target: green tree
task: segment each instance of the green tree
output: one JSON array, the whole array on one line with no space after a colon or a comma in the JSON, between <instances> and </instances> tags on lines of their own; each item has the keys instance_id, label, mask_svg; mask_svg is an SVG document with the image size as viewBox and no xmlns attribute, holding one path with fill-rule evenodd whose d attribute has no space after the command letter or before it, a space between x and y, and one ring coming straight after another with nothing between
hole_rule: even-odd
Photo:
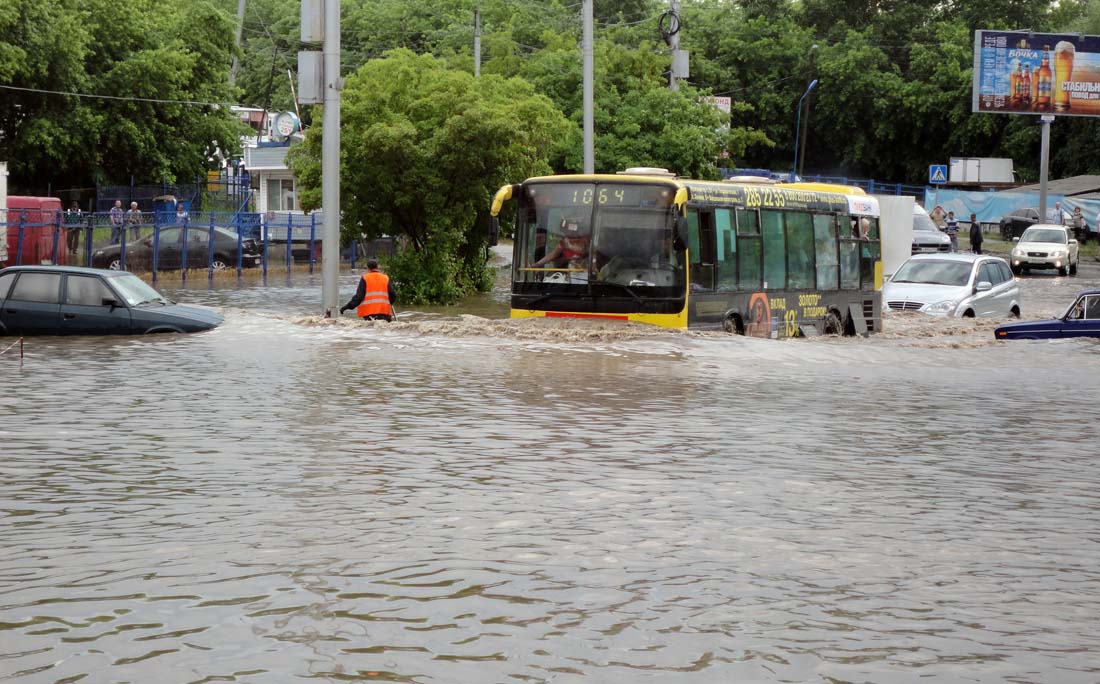
<instances>
[{"instance_id":1,"label":"green tree","mask_svg":"<svg viewBox=\"0 0 1100 684\"><path fill-rule=\"evenodd\" d=\"M0 79L23 90L7 91L0 99L0 156L11 163L11 185L15 191L43 191L50 181L56 187L86 187L102 181L128 181L131 176L144 180L189 180L204 172L212 148L233 149L239 147L239 125L224 104L233 101L227 81L234 27L226 14L203 0L167 5L146 0L13 0L0 9ZM79 97L58 92L109 96Z\"/></svg>"},{"instance_id":2,"label":"green tree","mask_svg":"<svg viewBox=\"0 0 1100 684\"><path fill-rule=\"evenodd\" d=\"M452 303L462 296L489 287L492 277L486 266L484 217L493 193L503 184L550 171L546 163L547 150L569 128L560 111L522 80L488 76L475 79L471 74L447 68L443 62L428 55L418 56L407 50L394 50L386 58L370 61L347 79L341 109L341 158L342 230L345 239L395 234L406 247L386 268L401 286L403 301ZM301 186L300 200L306 210L320 206L320 156L323 131L317 125L308 131L305 143L292 150L288 160Z\"/></svg>"}]
</instances>

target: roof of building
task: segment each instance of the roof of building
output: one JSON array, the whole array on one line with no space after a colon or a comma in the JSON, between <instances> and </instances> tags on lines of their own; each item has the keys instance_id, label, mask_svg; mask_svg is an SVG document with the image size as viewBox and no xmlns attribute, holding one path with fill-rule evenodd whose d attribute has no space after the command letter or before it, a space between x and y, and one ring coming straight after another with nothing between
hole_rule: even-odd
<instances>
[{"instance_id":1,"label":"roof of building","mask_svg":"<svg viewBox=\"0 0 1100 684\"><path fill-rule=\"evenodd\" d=\"M1100 192L1100 175L1080 175L1066 178L1047 181L1047 192L1068 197L1076 197ZM1040 192L1040 184L1032 184L1011 188L1012 192Z\"/></svg>"}]
</instances>

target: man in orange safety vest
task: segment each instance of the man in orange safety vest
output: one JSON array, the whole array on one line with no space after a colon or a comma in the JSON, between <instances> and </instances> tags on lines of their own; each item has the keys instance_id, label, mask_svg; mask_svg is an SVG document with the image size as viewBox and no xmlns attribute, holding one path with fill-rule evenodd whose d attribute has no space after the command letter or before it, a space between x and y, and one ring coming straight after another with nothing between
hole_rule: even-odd
<instances>
[{"instance_id":1,"label":"man in orange safety vest","mask_svg":"<svg viewBox=\"0 0 1100 684\"><path fill-rule=\"evenodd\" d=\"M355 308L358 316L365 320L378 320L393 321L393 309L392 305L397 300L393 284L387 275L381 272L377 261L370 258L367 262L368 270L359 281L356 293L340 310L341 314L348 310Z\"/></svg>"}]
</instances>

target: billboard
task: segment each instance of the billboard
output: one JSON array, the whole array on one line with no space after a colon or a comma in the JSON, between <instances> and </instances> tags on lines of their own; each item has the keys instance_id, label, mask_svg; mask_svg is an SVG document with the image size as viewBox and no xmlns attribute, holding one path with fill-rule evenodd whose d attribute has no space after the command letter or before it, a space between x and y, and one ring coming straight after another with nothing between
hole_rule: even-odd
<instances>
[{"instance_id":1,"label":"billboard","mask_svg":"<svg viewBox=\"0 0 1100 684\"><path fill-rule=\"evenodd\" d=\"M1100 116L1100 36L979 30L975 33L972 108L974 112L1049 114L1073 116Z\"/></svg>"}]
</instances>

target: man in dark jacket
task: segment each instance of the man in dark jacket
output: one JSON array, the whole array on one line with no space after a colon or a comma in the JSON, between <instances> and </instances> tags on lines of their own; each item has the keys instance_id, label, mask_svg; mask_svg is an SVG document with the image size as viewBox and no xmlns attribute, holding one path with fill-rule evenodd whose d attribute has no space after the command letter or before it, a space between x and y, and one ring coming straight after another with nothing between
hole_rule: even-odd
<instances>
[{"instance_id":1,"label":"man in dark jacket","mask_svg":"<svg viewBox=\"0 0 1100 684\"><path fill-rule=\"evenodd\" d=\"M981 245L982 247L983 237L980 224L977 219L975 214L970 214L970 231L969 236L972 252L976 254L981 254L982 252Z\"/></svg>"}]
</instances>

